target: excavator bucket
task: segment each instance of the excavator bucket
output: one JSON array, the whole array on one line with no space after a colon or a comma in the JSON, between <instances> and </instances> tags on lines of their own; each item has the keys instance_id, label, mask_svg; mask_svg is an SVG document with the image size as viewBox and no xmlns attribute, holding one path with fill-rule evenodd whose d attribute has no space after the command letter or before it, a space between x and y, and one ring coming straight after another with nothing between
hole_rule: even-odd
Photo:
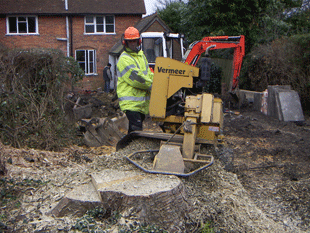
<instances>
[{"instance_id":1,"label":"excavator bucket","mask_svg":"<svg viewBox=\"0 0 310 233\"><path fill-rule=\"evenodd\" d=\"M128 121L126 115L121 116L113 118L112 119L108 118L97 118L89 120L84 120L86 131L84 134L84 140L87 145L91 147L97 147L105 145L108 146L115 146L125 134L127 131L128 125Z\"/></svg>"}]
</instances>

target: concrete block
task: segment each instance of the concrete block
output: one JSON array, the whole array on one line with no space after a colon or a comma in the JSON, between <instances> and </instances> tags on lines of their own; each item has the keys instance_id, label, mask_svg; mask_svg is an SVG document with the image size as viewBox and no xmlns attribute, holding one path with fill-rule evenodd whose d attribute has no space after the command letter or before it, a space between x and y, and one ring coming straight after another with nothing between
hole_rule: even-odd
<instances>
[{"instance_id":1,"label":"concrete block","mask_svg":"<svg viewBox=\"0 0 310 233\"><path fill-rule=\"evenodd\" d=\"M254 96L253 109L256 111L261 111L262 103L262 99L263 93L261 92L256 92L255 94L254 92Z\"/></svg>"},{"instance_id":2,"label":"concrete block","mask_svg":"<svg viewBox=\"0 0 310 233\"><path fill-rule=\"evenodd\" d=\"M241 104L244 103L246 103L252 105L254 110L257 111L261 111L262 92L251 91L240 89L239 93L240 93L239 99Z\"/></svg>"},{"instance_id":3,"label":"concrete block","mask_svg":"<svg viewBox=\"0 0 310 233\"><path fill-rule=\"evenodd\" d=\"M240 95L243 95L244 97L243 96L244 100L245 100L250 103L253 103L254 99L254 93L255 93L254 91L240 90Z\"/></svg>"}]
</instances>

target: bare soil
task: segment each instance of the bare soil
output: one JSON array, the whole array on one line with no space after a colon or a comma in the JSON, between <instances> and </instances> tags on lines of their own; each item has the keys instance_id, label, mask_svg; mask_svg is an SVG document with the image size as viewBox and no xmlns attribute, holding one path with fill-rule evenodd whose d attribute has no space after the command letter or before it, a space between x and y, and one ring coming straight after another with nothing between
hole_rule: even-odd
<instances>
[{"instance_id":1,"label":"bare soil","mask_svg":"<svg viewBox=\"0 0 310 233\"><path fill-rule=\"evenodd\" d=\"M238 116L225 116L225 131L227 142L227 146L233 150L234 157L233 164L231 171L236 174L251 198L259 208L271 218L292 229L308 231L310 223L310 146L310 124L309 117L306 117L306 121L302 124L296 124L292 122L282 122L258 112L247 111Z\"/></svg>"},{"instance_id":2,"label":"bare soil","mask_svg":"<svg viewBox=\"0 0 310 233\"><path fill-rule=\"evenodd\" d=\"M224 123L225 145L218 148L215 163L208 169L188 178L181 178L184 183L189 201L193 208L184 221L184 228L180 232L204 232L211 229L215 232L309 232L310 222L310 121L308 116L303 124L296 124L292 122L282 122L250 109L242 109L239 115L232 112L225 115ZM84 146L73 146L60 152L41 151L30 149L17 149L0 144L0 151L2 170L0 200L0 232L79 232L79 230L86 232L142 232L142 226L132 219L119 216L111 212L98 213L93 212L81 218L69 216L58 218L48 215L49 211L54 208L64 195L78 185L86 183L90 180L89 174L104 169L137 170L134 166L128 163L124 157L129 151L124 150L116 152L114 147L104 146L96 148L88 148ZM109 116L116 112L115 103L107 115L106 112L113 95L100 95L96 115L100 118L100 112ZM156 123L150 122L148 117L145 123L144 130L158 130ZM129 149L157 146L147 145L143 142L136 142L134 148Z\"/></svg>"}]
</instances>

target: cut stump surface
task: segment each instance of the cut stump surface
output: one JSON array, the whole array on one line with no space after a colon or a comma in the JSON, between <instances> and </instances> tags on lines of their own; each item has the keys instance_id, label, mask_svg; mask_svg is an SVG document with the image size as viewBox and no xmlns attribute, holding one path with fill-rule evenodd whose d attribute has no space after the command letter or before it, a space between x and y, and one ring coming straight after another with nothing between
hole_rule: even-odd
<instances>
[{"instance_id":1,"label":"cut stump surface","mask_svg":"<svg viewBox=\"0 0 310 233\"><path fill-rule=\"evenodd\" d=\"M190 210L190 205L187 201L186 195L183 184L179 178L175 176L159 175L150 174L132 171L103 170L103 172L92 174L92 180L95 187L98 191L102 200L103 207L114 211L118 211L125 218L135 219L147 224L159 224L171 232L179 230L183 228L184 220Z\"/></svg>"}]
</instances>

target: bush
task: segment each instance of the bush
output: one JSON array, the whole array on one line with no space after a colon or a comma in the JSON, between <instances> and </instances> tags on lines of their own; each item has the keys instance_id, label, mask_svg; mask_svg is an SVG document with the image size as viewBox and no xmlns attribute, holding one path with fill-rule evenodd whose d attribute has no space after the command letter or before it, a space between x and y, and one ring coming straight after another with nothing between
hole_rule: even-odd
<instances>
[{"instance_id":1,"label":"bush","mask_svg":"<svg viewBox=\"0 0 310 233\"><path fill-rule=\"evenodd\" d=\"M249 54L245 60L243 68L244 74L241 79L241 87L245 89L260 91L267 89L268 85L291 85L292 89L296 90L300 95L302 104L304 109L309 109L310 105L310 47L308 46L310 42L310 34L305 35L298 35L290 37L286 37L276 40L269 44L259 46L253 49L253 51Z\"/></svg>"},{"instance_id":2,"label":"bush","mask_svg":"<svg viewBox=\"0 0 310 233\"><path fill-rule=\"evenodd\" d=\"M0 102L1 110L0 119L1 141L5 144L9 144L15 147L27 147L50 150L56 150L67 141L64 139L73 140L72 127L65 120L63 96L65 92L77 81L83 77L83 72L79 67L78 63L72 58L65 57L62 51L57 50L43 49L21 50L12 50L0 49Z\"/></svg>"}]
</instances>

